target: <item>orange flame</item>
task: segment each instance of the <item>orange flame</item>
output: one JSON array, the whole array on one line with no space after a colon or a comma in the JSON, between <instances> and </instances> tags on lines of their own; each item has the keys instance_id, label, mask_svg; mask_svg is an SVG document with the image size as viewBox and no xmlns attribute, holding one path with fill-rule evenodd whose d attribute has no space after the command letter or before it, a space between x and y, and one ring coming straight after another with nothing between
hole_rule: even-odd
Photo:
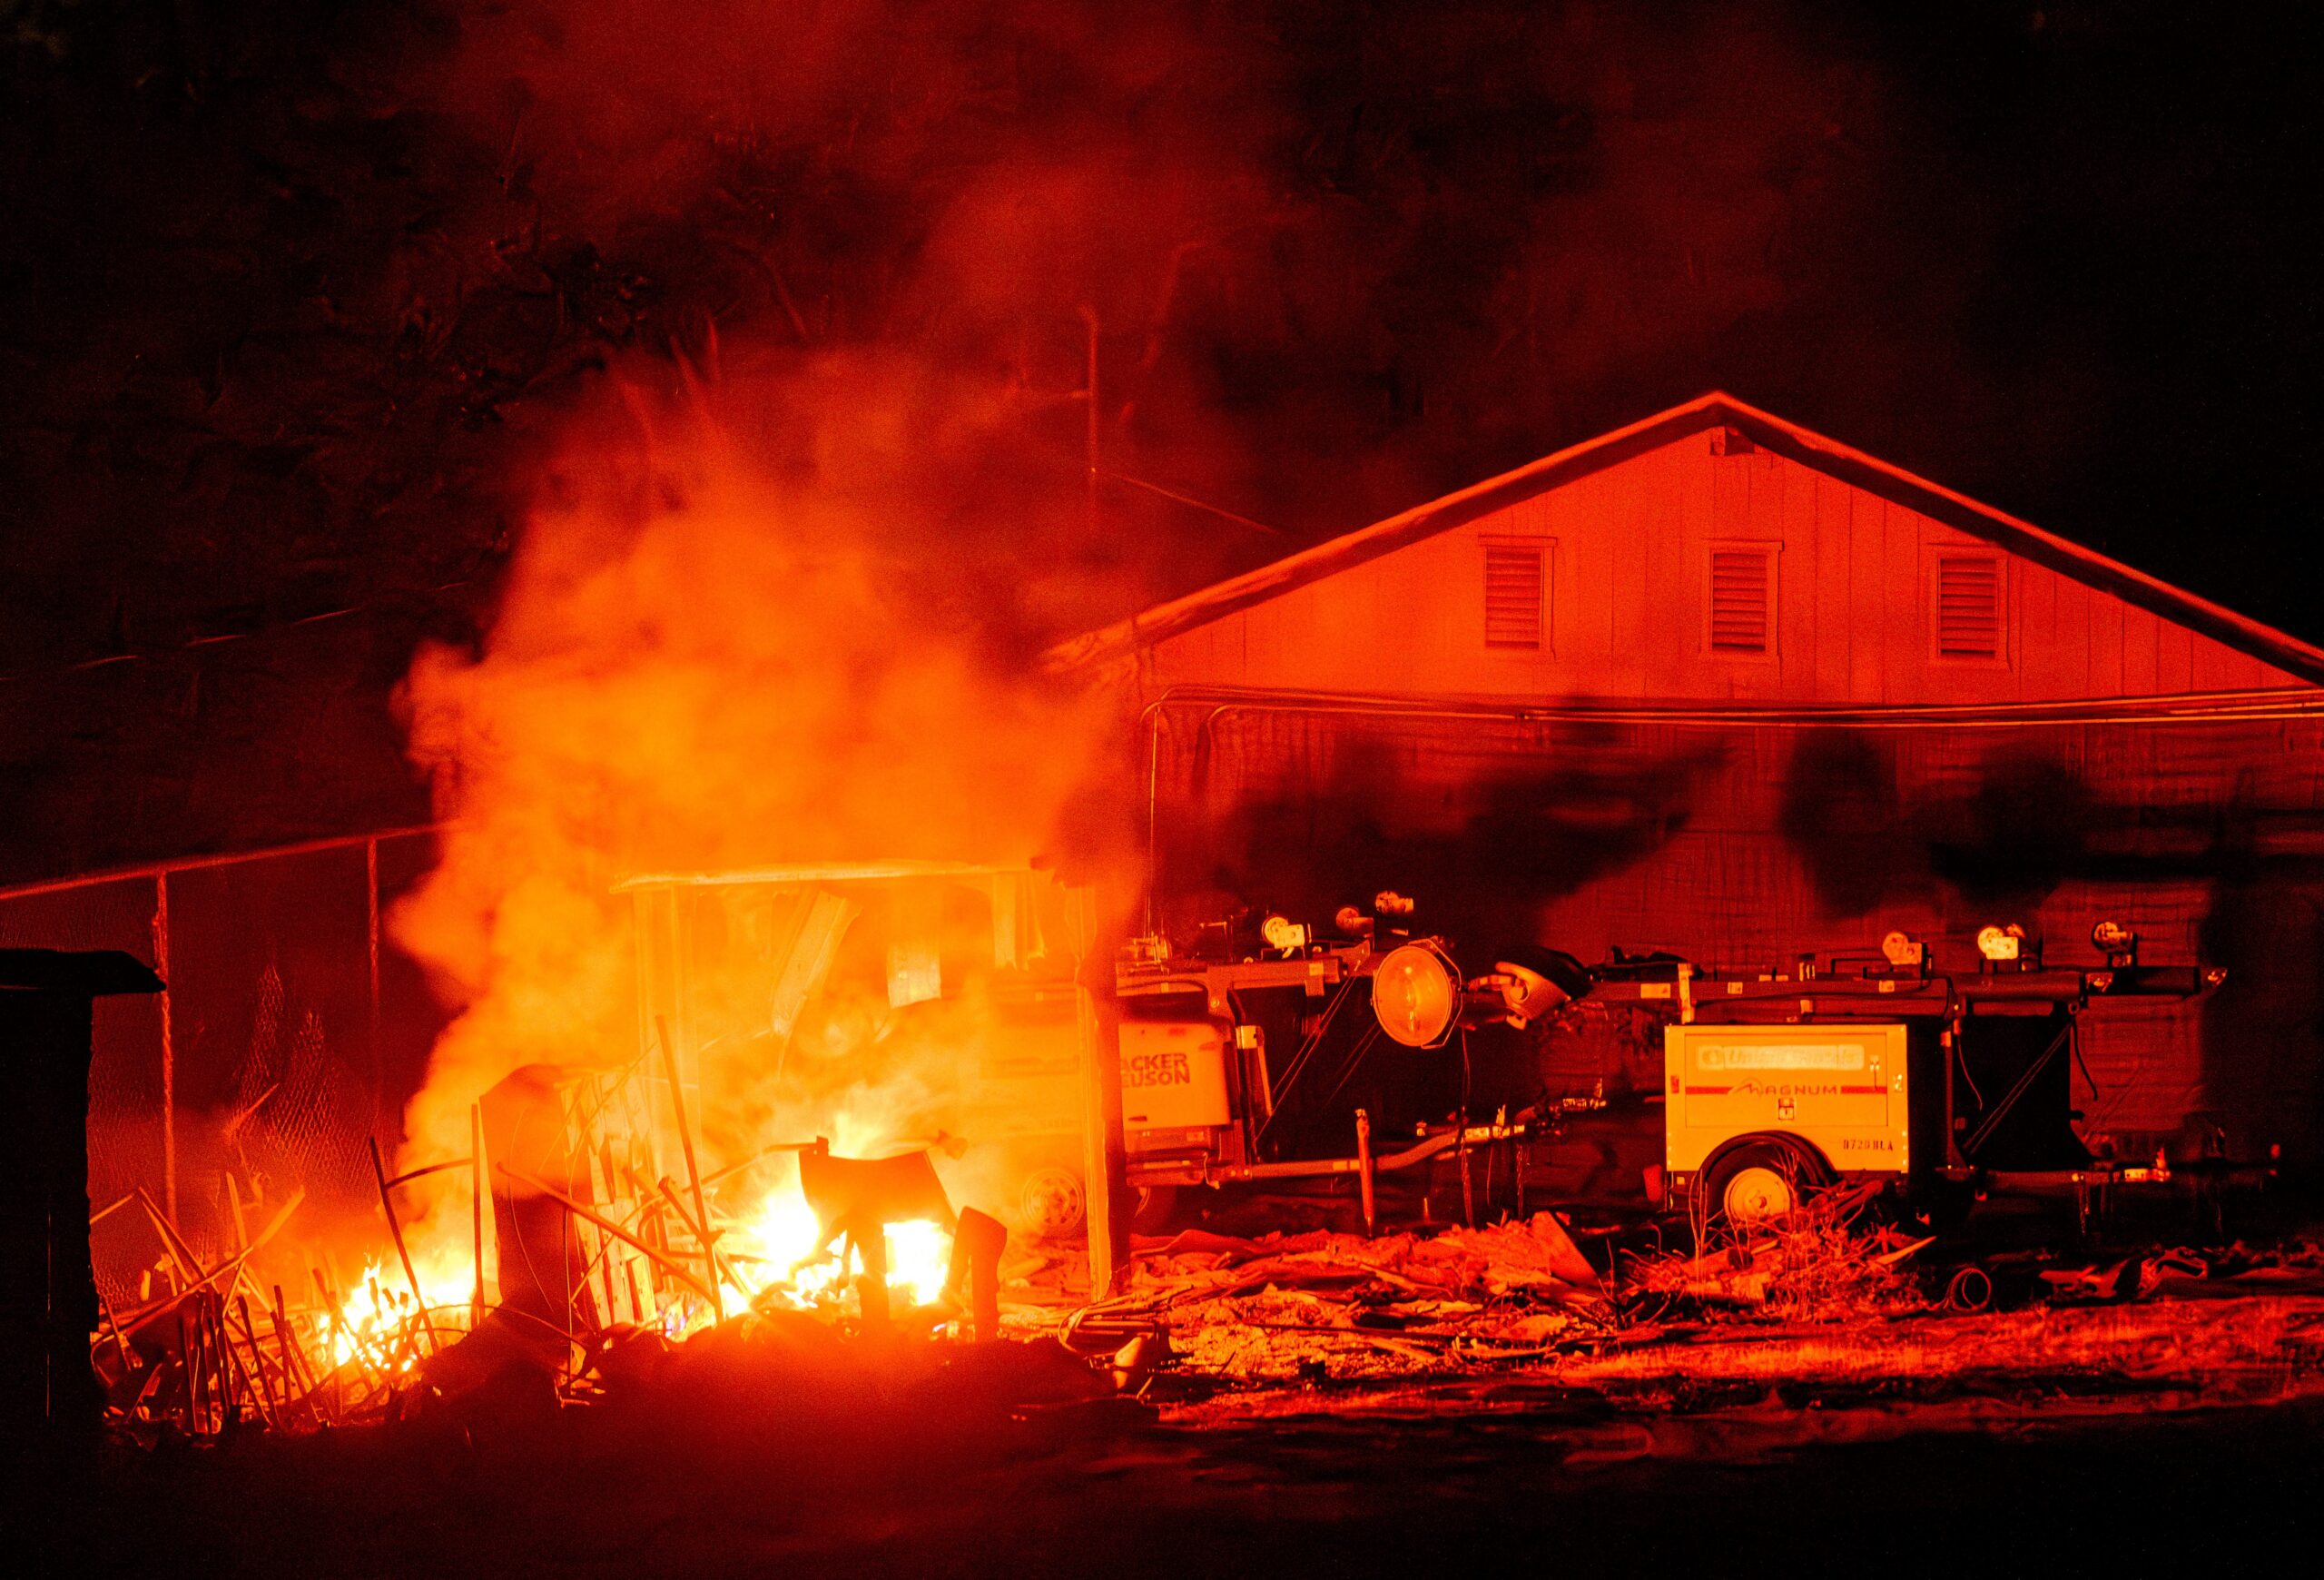
<instances>
[{"instance_id":1,"label":"orange flame","mask_svg":"<svg viewBox=\"0 0 2324 1580\"><path fill-rule=\"evenodd\" d=\"M406 1123L415 1156L466 1151L468 1104L519 1065L614 1070L640 1054L630 904L613 885L639 871L701 871L784 862L904 857L1021 864L1046 847L1111 736L1103 703L1059 692L991 657L1034 604L1084 596L1023 568L1059 529L1029 499L1019 520L1023 549L995 561L935 480L966 469L1016 421L989 396L899 363L834 357L776 380L739 375L666 401L627 385L573 426L548 471L482 655L435 648L419 655L405 686L412 755L430 771L447 829L439 868L393 915L396 933L465 1007L439 1042ZM730 1055L694 1115L706 1170L748 1159L771 1141L828 1132L851 1154L846 1130L913 1136L954 1031L939 1023L905 1037L835 1015L792 1049L784 1076ZM803 1203L772 1190L731 1230L737 1280L813 1301L843 1279L799 1265ZM894 1280L919 1294L942 1283L941 1232L928 1223L892 1232Z\"/></svg>"}]
</instances>

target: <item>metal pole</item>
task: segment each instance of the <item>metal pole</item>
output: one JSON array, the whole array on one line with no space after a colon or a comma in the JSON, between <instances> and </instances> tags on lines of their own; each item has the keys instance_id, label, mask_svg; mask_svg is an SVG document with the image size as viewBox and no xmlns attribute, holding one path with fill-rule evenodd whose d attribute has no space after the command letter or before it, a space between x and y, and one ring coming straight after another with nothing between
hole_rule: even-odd
<instances>
[{"instance_id":1,"label":"metal pole","mask_svg":"<svg viewBox=\"0 0 2324 1580\"><path fill-rule=\"evenodd\" d=\"M416 1274L389 1192L388 1180L376 1138L367 1138L381 1207L413 1295L423 1334L431 1351L437 1348L426 1298Z\"/></svg>"},{"instance_id":2,"label":"metal pole","mask_svg":"<svg viewBox=\"0 0 2324 1580\"><path fill-rule=\"evenodd\" d=\"M371 1107L375 1124L384 1082L383 1058L380 1035L381 1013L380 926L379 862L379 843L376 837L365 841L367 895L367 930L369 980L368 1045L371 1070Z\"/></svg>"},{"instance_id":3,"label":"metal pole","mask_svg":"<svg viewBox=\"0 0 2324 1580\"><path fill-rule=\"evenodd\" d=\"M164 984L158 997L161 1041L162 1125L164 1207L172 1224L178 1217L178 1200L174 1127L174 1071L169 940L168 901L168 873L165 869L155 874L156 900L153 924L153 943L156 972Z\"/></svg>"},{"instance_id":4,"label":"metal pole","mask_svg":"<svg viewBox=\"0 0 2324 1580\"><path fill-rule=\"evenodd\" d=\"M1376 1205L1374 1170L1371 1138L1371 1123L1366 1111L1359 1108L1355 1112L1356 1144L1362 1213L1365 1236L1371 1238L1376 1232Z\"/></svg>"},{"instance_id":5,"label":"metal pole","mask_svg":"<svg viewBox=\"0 0 2324 1580\"><path fill-rule=\"evenodd\" d=\"M1098 320L1093 308L1086 303L1078 311L1086 328L1086 373L1084 395L1086 409L1086 499L1087 523L1093 535L1098 524L1099 446Z\"/></svg>"}]
</instances>

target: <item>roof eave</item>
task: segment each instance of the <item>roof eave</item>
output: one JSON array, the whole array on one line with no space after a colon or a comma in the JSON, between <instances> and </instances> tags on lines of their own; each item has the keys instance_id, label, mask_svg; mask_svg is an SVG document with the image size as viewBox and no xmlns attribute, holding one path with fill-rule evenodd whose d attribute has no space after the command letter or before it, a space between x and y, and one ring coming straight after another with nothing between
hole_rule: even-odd
<instances>
[{"instance_id":1,"label":"roof eave","mask_svg":"<svg viewBox=\"0 0 2324 1580\"><path fill-rule=\"evenodd\" d=\"M1350 533L1059 644L1047 653L1044 665L1055 672L1094 668L1325 577L1338 573L1697 431L1730 426L1775 453L1930 517L2191 629L2311 684L2324 685L2324 650L1951 489L1767 412L1722 391L1713 392Z\"/></svg>"}]
</instances>

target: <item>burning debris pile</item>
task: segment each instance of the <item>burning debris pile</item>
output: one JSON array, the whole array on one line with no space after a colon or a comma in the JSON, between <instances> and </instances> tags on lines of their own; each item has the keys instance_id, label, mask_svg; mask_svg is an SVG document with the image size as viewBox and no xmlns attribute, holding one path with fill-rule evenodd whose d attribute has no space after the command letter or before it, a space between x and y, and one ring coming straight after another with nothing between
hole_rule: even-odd
<instances>
[{"instance_id":1,"label":"burning debris pile","mask_svg":"<svg viewBox=\"0 0 2324 1580\"><path fill-rule=\"evenodd\" d=\"M802 1326L891 1346L947 1335L991 1340L1009 1331L1041 1331L1071 1295L1070 1258L1036 1242L1015 1242L999 1219L951 1202L929 1149L909 1148L870 1160L838 1155L826 1139L772 1144L721 1168L704 1165L665 1043L661 1052L609 1073L570 1076L528 1066L487 1093L472 1113L469 1153L390 1174L373 1154L384 1246L349 1279L335 1251L286 1233L303 1200L294 1193L227 1255L206 1264L160 1205L141 1190L96 1215L134 1210L151 1225L158 1257L130 1309L106 1308L93 1355L115 1420L135 1434L217 1438L259 1425L284 1432L391 1418L469 1396L596 1402L615 1385L660 1374L674 1349L714 1333L721 1345L770 1337L795 1346ZM437 1192L423 1239L398 1204L422 1188ZM649 1099L655 1075L675 1136L664 1132Z\"/></svg>"},{"instance_id":2,"label":"burning debris pile","mask_svg":"<svg viewBox=\"0 0 2324 1580\"><path fill-rule=\"evenodd\" d=\"M230 1437L250 1426L294 1432L379 1417L422 1363L475 1319L474 1287L427 1289L407 1258L399 1270L375 1259L354 1279L345 1279L330 1254L304 1259L307 1278L290 1286L260 1272L278 1273L299 1261L282 1242L303 1199L295 1192L230 1254L205 1265L158 1203L141 1190L93 1216L135 1210L151 1226L161 1255L141 1280L137 1304L123 1311L105 1301L91 1358L112 1418L142 1437L170 1430L195 1438Z\"/></svg>"}]
</instances>

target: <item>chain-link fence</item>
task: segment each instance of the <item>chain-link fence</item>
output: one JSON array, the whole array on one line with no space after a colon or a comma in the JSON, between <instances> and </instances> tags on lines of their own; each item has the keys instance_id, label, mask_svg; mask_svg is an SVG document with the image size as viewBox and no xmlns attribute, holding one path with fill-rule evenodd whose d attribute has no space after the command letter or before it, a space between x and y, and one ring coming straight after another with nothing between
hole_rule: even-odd
<instances>
[{"instance_id":1,"label":"chain-link fence","mask_svg":"<svg viewBox=\"0 0 2324 1580\"><path fill-rule=\"evenodd\" d=\"M304 1190L300 1227L310 1232L374 1213L368 1142L375 1137L391 1155L403 1107L423 1077L427 1053L445 1019L416 965L381 927L382 911L433 865L436 840L430 830L405 830L0 891L0 947L122 950L153 964L168 984L164 995L97 1001L89 1123L89 1192L99 1220L93 1242L99 1286L111 1299L131 1298L162 1249L141 1208L104 1211L142 1189L168 1211L205 1262L268 1219L294 1190Z\"/></svg>"}]
</instances>

